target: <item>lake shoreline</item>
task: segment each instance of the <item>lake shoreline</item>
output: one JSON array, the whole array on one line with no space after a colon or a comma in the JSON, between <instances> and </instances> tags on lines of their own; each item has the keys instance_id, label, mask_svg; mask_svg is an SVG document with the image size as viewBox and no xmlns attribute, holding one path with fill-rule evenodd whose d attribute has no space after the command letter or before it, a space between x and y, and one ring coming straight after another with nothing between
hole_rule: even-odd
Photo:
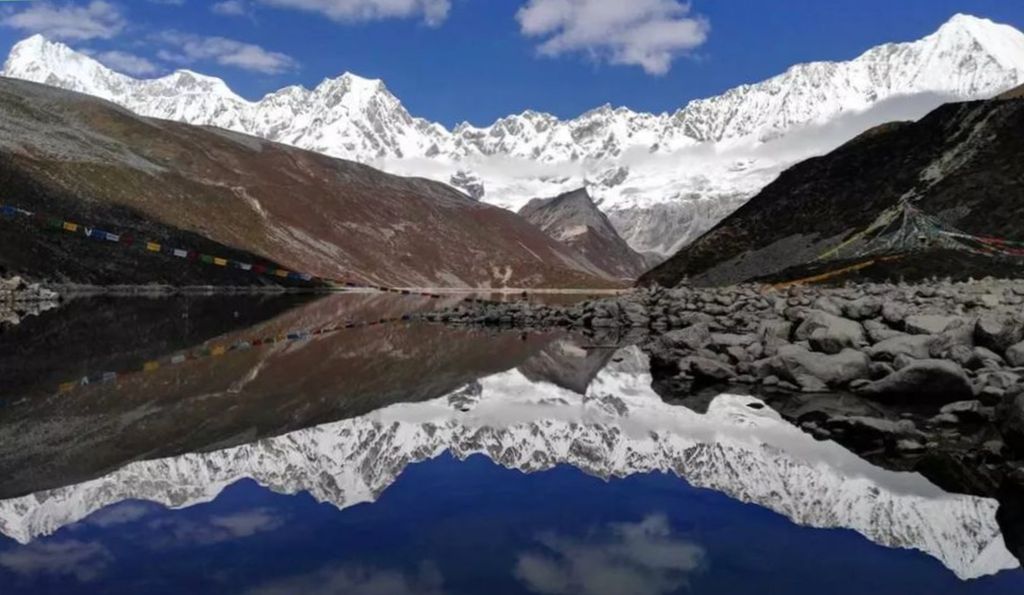
<instances>
[{"instance_id":1,"label":"lake shoreline","mask_svg":"<svg viewBox=\"0 0 1024 595\"><path fill-rule=\"evenodd\" d=\"M564 306L518 302L506 304L464 304L420 316L435 323L533 330L564 328L599 336L630 335L650 358L655 390L665 399L703 412L713 394L732 389L758 396L792 423L821 440L835 440L873 462L898 470L920 472L942 487L1006 500L1005 492L1024 493L1024 281L989 280L903 284L876 283L839 286L737 286L717 288L641 288L625 295Z\"/></svg>"}]
</instances>

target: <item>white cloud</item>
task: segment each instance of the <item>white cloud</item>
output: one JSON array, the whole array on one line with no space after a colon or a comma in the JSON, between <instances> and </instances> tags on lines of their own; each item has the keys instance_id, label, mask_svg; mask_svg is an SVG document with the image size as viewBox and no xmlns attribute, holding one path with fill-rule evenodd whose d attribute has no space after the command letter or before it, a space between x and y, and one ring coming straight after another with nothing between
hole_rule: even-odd
<instances>
[{"instance_id":1,"label":"white cloud","mask_svg":"<svg viewBox=\"0 0 1024 595\"><path fill-rule=\"evenodd\" d=\"M537 50L543 55L552 56L581 52L596 59L615 64L641 66L648 74L661 75L667 73L676 58L703 44L708 36L711 27L706 19L691 15L689 4L674 0L529 0L528 4L518 11L517 18L523 35L543 39Z\"/></svg>"},{"instance_id":2,"label":"white cloud","mask_svg":"<svg viewBox=\"0 0 1024 595\"><path fill-rule=\"evenodd\" d=\"M110 68L123 73L138 76L143 76L156 74L160 69L157 65L145 58L134 54L117 50L95 53L93 57Z\"/></svg>"},{"instance_id":3,"label":"white cloud","mask_svg":"<svg viewBox=\"0 0 1024 595\"><path fill-rule=\"evenodd\" d=\"M47 2L33 3L22 10L13 12L2 18L0 22L4 26L32 33L40 33L52 39L73 40L110 39L120 33L125 28L125 20L117 6L103 0L94 0L84 5L58 4Z\"/></svg>"},{"instance_id":4,"label":"white cloud","mask_svg":"<svg viewBox=\"0 0 1024 595\"><path fill-rule=\"evenodd\" d=\"M210 8L213 13L228 16L243 16L248 14L248 8L245 2L241 0L221 0L223 1L214 2Z\"/></svg>"},{"instance_id":5,"label":"white cloud","mask_svg":"<svg viewBox=\"0 0 1024 595\"><path fill-rule=\"evenodd\" d=\"M600 534L581 539L551 535L540 536L539 541L546 547L547 553L527 553L518 557L515 574L532 591L549 595L614 595L624 593L635 595L661 595L677 591L687 583L689 575L703 567L705 555L703 547L673 537L668 521L663 515L653 515L636 524L611 524Z\"/></svg>"},{"instance_id":6,"label":"white cloud","mask_svg":"<svg viewBox=\"0 0 1024 595\"><path fill-rule=\"evenodd\" d=\"M283 524L283 520L274 516L266 509L256 509L228 515L212 517L209 524L224 530L234 538L247 537L263 532L274 530Z\"/></svg>"},{"instance_id":7,"label":"white cloud","mask_svg":"<svg viewBox=\"0 0 1024 595\"><path fill-rule=\"evenodd\" d=\"M323 14L336 22L358 22L398 18L422 18L427 25L436 26L445 21L451 6L451 0L259 0L265 4L285 8L293 8Z\"/></svg>"},{"instance_id":8,"label":"white cloud","mask_svg":"<svg viewBox=\"0 0 1024 595\"><path fill-rule=\"evenodd\" d=\"M396 570L385 569L381 570L351 565L339 565L327 567L312 573L274 581L247 591L247 595L290 595L298 593L305 595L329 595L341 593L348 595L443 595L443 580L439 571L432 564L423 564L417 573L411 574Z\"/></svg>"},{"instance_id":9,"label":"white cloud","mask_svg":"<svg viewBox=\"0 0 1024 595\"><path fill-rule=\"evenodd\" d=\"M187 64L203 61L212 61L218 64L266 74L276 74L295 69L298 63L286 54L270 51L256 45L221 37L207 37L173 31L167 31L156 36L156 42L170 47L157 53L161 59L182 64Z\"/></svg>"},{"instance_id":10,"label":"white cloud","mask_svg":"<svg viewBox=\"0 0 1024 595\"><path fill-rule=\"evenodd\" d=\"M0 553L0 565L17 574L28 576L40 574L59 575L70 575L82 582L94 580L100 575L113 559L112 554L104 547L98 543L73 540L37 542L8 551Z\"/></svg>"},{"instance_id":11,"label":"white cloud","mask_svg":"<svg viewBox=\"0 0 1024 595\"><path fill-rule=\"evenodd\" d=\"M123 502L100 510L87 518L84 523L105 528L135 522L145 517L151 510L151 505L131 502Z\"/></svg>"},{"instance_id":12,"label":"white cloud","mask_svg":"<svg viewBox=\"0 0 1024 595\"><path fill-rule=\"evenodd\" d=\"M161 536L151 542L156 548L170 548L197 545L206 546L250 537L262 533L271 532L283 526L284 519L273 515L269 510L259 508L230 515L209 517L206 522L196 521L174 517L158 519L149 523L149 528Z\"/></svg>"}]
</instances>

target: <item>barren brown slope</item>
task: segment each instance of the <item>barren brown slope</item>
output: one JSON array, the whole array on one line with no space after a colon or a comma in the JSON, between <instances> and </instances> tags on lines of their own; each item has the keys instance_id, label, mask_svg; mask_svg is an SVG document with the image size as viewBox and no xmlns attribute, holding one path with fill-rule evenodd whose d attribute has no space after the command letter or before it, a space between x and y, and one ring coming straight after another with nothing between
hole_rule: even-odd
<instances>
[{"instance_id":1,"label":"barren brown slope","mask_svg":"<svg viewBox=\"0 0 1024 595\"><path fill-rule=\"evenodd\" d=\"M373 168L224 131L139 117L102 100L21 81L0 78L0 182L4 183L4 202L28 209L43 210L86 224L157 234L169 244L201 238L273 261L293 270L344 280L415 286L529 287L534 286L608 286L593 265L513 213L481 204L443 184L388 175ZM87 258L77 258L67 238L21 233L17 245L5 245L0 233L0 266L37 277L92 282L177 281L175 274L163 279L153 256L101 266L103 256L90 246ZM63 242L58 257L49 257L55 241ZM151 267L144 277L136 269Z\"/></svg>"}]
</instances>

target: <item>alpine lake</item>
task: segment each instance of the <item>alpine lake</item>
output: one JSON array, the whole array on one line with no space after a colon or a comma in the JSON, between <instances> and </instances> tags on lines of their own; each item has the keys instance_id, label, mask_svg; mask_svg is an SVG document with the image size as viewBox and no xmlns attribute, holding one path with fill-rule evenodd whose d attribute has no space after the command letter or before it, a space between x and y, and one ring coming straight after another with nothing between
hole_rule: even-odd
<instances>
[{"instance_id":1,"label":"alpine lake","mask_svg":"<svg viewBox=\"0 0 1024 595\"><path fill-rule=\"evenodd\" d=\"M0 594L507 594L665 595L677 593L765 594L1024 593L1024 571L1006 543L997 500L943 490L922 476L873 464L833 441L817 439L789 422L757 396L728 391L713 396L705 411L695 411L655 392L647 356L626 337L612 339L554 331L529 332L448 326L400 319L439 304L411 296L352 293L313 298L215 296L83 299L8 320L0 326Z\"/></svg>"}]
</instances>

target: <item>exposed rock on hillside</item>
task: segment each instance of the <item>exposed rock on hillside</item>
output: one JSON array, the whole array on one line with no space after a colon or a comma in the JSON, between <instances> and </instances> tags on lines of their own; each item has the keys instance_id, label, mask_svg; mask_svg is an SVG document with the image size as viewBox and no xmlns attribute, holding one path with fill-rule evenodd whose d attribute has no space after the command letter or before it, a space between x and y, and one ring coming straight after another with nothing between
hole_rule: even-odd
<instances>
[{"instance_id":1,"label":"exposed rock on hillside","mask_svg":"<svg viewBox=\"0 0 1024 595\"><path fill-rule=\"evenodd\" d=\"M643 257L634 251L619 235L605 214L601 212L584 188L552 198L532 200L520 210L519 214L539 227L552 238L578 251L597 267L613 278L634 279L646 269Z\"/></svg>"}]
</instances>

